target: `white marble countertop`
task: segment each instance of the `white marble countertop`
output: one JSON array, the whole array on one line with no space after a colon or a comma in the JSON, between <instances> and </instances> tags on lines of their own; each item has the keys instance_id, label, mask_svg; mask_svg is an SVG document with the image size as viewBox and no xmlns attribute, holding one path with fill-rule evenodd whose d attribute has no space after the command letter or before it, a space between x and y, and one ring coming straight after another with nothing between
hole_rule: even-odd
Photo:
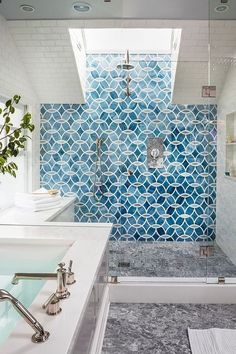
<instances>
[{"instance_id":1,"label":"white marble countertop","mask_svg":"<svg viewBox=\"0 0 236 354\"><path fill-rule=\"evenodd\" d=\"M27 224L33 225L42 223L46 221L50 221L51 220L61 213L67 208L75 201L76 197L62 197L61 202L59 206L51 209L40 211L35 212L28 209L19 208L14 206L1 211L0 212L0 224L12 224L23 225Z\"/></svg>"},{"instance_id":2,"label":"white marble countertop","mask_svg":"<svg viewBox=\"0 0 236 354\"><path fill-rule=\"evenodd\" d=\"M113 224L59 223L60 225L53 223L47 223L47 225L29 226L14 226L4 225L0 226L0 237L9 240L13 245L15 238L29 239L36 238L42 240L47 239L67 239L72 244L63 259L67 265L71 258L74 262L73 267L77 281L75 284L70 287L71 294L70 298L61 302L62 312L57 316L48 316L42 308L42 305L51 293L55 291L55 283L51 281L47 281L29 309L36 318L51 335L47 342L40 344L31 343L32 329L24 320L20 320L17 326L8 339L0 349L0 353L9 354L17 354L21 353L28 354L50 354L54 353L61 354L67 354L76 329L82 319L85 307L88 301L92 288L94 280L104 253L111 230Z\"/></svg>"}]
</instances>

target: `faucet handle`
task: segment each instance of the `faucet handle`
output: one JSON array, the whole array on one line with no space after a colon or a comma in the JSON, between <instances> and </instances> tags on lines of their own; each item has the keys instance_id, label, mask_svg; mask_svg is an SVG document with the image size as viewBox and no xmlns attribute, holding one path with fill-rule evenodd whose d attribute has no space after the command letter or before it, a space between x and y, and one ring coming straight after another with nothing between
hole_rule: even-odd
<instances>
[{"instance_id":1,"label":"faucet handle","mask_svg":"<svg viewBox=\"0 0 236 354\"><path fill-rule=\"evenodd\" d=\"M77 281L74 278L74 272L72 272L72 266L73 262L74 261L70 260L68 269L67 274L67 279L66 283L67 285L71 285L75 283Z\"/></svg>"},{"instance_id":2,"label":"faucet handle","mask_svg":"<svg viewBox=\"0 0 236 354\"><path fill-rule=\"evenodd\" d=\"M63 270L62 271L67 269L63 268L65 267L65 263L63 262L62 262L58 264L59 268L59 270Z\"/></svg>"},{"instance_id":3,"label":"faucet handle","mask_svg":"<svg viewBox=\"0 0 236 354\"><path fill-rule=\"evenodd\" d=\"M73 262L71 259L69 263L68 272L72 273L70 272L72 272L72 268Z\"/></svg>"},{"instance_id":4,"label":"faucet handle","mask_svg":"<svg viewBox=\"0 0 236 354\"><path fill-rule=\"evenodd\" d=\"M61 312L63 310L60 307L60 301L56 294L57 293L53 293L47 300L43 305L42 308L45 309L46 309L46 313L49 315L55 315Z\"/></svg>"},{"instance_id":5,"label":"faucet handle","mask_svg":"<svg viewBox=\"0 0 236 354\"><path fill-rule=\"evenodd\" d=\"M65 299L69 297L70 296L70 292L68 290L66 286L67 280L67 269L65 268L65 264L66 263L62 262L58 264L59 268L57 270L57 287L56 296L60 299Z\"/></svg>"}]
</instances>

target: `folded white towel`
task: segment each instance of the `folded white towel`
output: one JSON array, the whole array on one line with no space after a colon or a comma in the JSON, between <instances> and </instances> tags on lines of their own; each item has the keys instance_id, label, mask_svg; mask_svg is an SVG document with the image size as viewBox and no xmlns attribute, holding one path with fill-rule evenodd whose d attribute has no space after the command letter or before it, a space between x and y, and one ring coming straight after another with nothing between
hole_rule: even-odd
<instances>
[{"instance_id":1,"label":"folded white towel","mask_svg":"<svg viewBox=\"0 0 236 354\"><path fill-rule=\"evenodd\" d=\"M54 203L61 200L61 197L59 196L54 196L37 200L33 200L26 198L22 198L18 196L16 196L15 199L15 204L19 204L21 203L31 205L49 204Z\"/></svg>"},{"instance_id":2,"label":"folded white towel","mask_svg":"<svg viewBox=\"0 0 236 354\"><path fill-rule=\"evenodd\" d=\"M36 206L34 209L35 212L40 211L52 209L60 207L61 203L61 201L55 203L52 205L53 204L48 205L50 204L45 205L47 204L44 205Z\"/></svg>"},{"instance_id":3,"label":"folded white towel","mask_svg":"<svg viewBox=\"0 0 236 354\"><path fill-rule=\"evenodd\" d=\"M214 328L202 330L188 328L188 333L191 350L193 354L236 354L236 329L224 329Z\"/></svg>"},{"instance_id":4,"label":"folded white towel","mask_svg":"<svg viewBox=\"0 0 236 354\"><path fill-rule=\"evenodd\" d=\"M61 200L59 200L53 203L42 203L40 204L32 203L16 202L15 205L16 206L20 208L29 209L27 210L36 211L48 210L50 209L59 207L61 204Z\"/></svg>"},{"instance_id":5,"label":"folded white towel","mask_svg":"<svg viewBox=\"0 0 236 354\"><path fill-rule=\"evenodd\" d=\"M37 189L34 193L36 194L22 193L16 193L14 202L17 207L29 209L33 211L45 210L57 207L60 205L61 198L59 193L56 195L50 195L46 189L42 188L38 190Z\"/></svg>"},{"instance_id":6,"label":"folded white towel","mask_svg":"<svg viewBox=\"0 0 236 354\"><path fill-rule=\"evenodd\" d=\"M17 192L15 195L15 199L20 200L26 200L37 201L46 199L51 198L55 198L55 197L60 195L60 193L59 193L56 195L51 195L49 194L47 189L43 188L39 188L41 189L36 190L32 193L27 193Z\"/></svg>"}]
</instances>

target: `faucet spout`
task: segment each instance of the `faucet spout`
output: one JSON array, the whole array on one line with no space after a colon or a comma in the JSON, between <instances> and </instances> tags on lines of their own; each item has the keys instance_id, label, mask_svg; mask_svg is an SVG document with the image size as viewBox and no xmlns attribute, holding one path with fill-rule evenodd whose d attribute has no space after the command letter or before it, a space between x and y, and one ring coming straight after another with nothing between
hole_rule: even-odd
<instances>
[{"instance_id":1,"label":"faucet spout","mask_svg":"<svg viewBox=\"0 0 236 354\"><path fill-rule=\"evenodd\" d=\"M41 280L39 279L46 280L56 280L57 278L57 273L15 273L12 280L12 284L16 285L18 284L20 279Z\"/></svg>"},{"instance_id":2,"label":"faucet spout","mask_svg":"<svg viewBox=\"0 0 236 354\"><path fill-rule=\"evenodd\" d=\"M36 333L32 336L32 340L34 343L45 342L48 338L50 334L48 333L50 332L45 331L41 324L37 321L35 317L26 309L20 301L13 296L7 291L3 289L0 289L0 302L3 301L10 301L13 306L16 310L24 319L31 327L35 332Z\"/></svg>"},{"instance_id":3,"label":"faucet spout","mask_svg":"<svg viewBox=\"0 0 236 354\"><path fill-rule=\"evenodd\" d=\"M59 268L58 268L56 273L15 273L12 279L11 283L15 285L17 285L20 279L41 280L39 279L48 280L57 280L57 289L56 293L59 299L65 299L69 297L70 296L70 292L68 290L66 286L67 282L68 274L67 270L64 268L65 264L66 263L59 263Z\"/></svg>"}]
</instances>

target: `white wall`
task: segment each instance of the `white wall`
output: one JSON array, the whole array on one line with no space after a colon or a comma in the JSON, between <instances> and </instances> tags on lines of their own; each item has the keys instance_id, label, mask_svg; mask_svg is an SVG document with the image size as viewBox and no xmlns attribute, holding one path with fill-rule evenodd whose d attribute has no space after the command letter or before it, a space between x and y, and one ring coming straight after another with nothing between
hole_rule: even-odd
<instances>
[{"instance_id":1,"label":"white wall","mask_svg":"<svg viewBox=\"0 0 236 354\"><path fill-rule=\"evenodd\" d=\"M81 94L83 97L83 102L86 102L85 98L86 86L87 82L86 81L87 76L86 73L86 52L84 42L83 34L81 29L73 30L75 29L69 29L69 32L72 46L73 50L78 73L79 79L81 86Z\"/></svg>"},{"instance_id":2,"label":"white wall","mask_svg":"<svg viewBox=\"0 0 236 354\"><path fill-rule=\"evenodd\" d=\"M176 76L173 95L173 103L187 103L191 104L206 103L206 99L201 99L201 87L208 84L208 57L209 25L208 21L160 20L132 20L128 19L106 20L41 20L9 21L8 26L17 46L23 61L26 66L41 102L44 103L58 103L62 102L71 103L84 103L84 94L80 76L81 68L83 71L83 60L76 63L69 35L69 29L126 28L167 29L182 29L182 33L179 54L179 62L176 68ZM216 103L212 99L211 103Z\"/></svg>"},{"instance_id":3,"label":"white wall","mask_svg":"<svg viewBox=\"0 0 236 354\"><path fill-rule=\"evenodd\" d=\"M77 65L71 43L69 31L69 23L66 21L43 21L8 21L8 26L11 34L16 44L22 59L26 67L41 103L85 103L84 91L81 84L80 75L80 65L83 71L83 62Z\"/></svg>"},{"instance_id":4,"label":"white wall","mask_svg":"<svg viewBox=\"0 0 236 354\"><path fill-rule=\"evenodd\" d=\"M225 152L226 130L226 115L235 111L236 111L236 67L232 66L229 70L218 103L218 133L217 142L218 140L217 149L217 210L216 241L236 265L236 181L228 179L224 176L225 170Z\"/></svg>"},{"instance_id":5,"label":"white wall","mask_svg":"<svg viewBox=\"0 0 236 354\"><path fill-rule=\"evenodd\" d=\"M0 94L3 96L10 97L16 94L20 94L22 97L22 103L31 103L36 101L36 96L33 88L30 82L25 68L20 58L17 48L9 31L7 23L5 19L0 16Z\"/></svg>"},{"instance_id":6,"label":"white wall","mask_svg":"<svg viewBox=\"0 0 236 354\"><path fill-rule=\"evenodd\" d=\"M38 100L23 63L18 52L17 48L8 28L6 20L0 16L0 95L5 98L9 98L18 93L22 98L21 103L29 106L28 110L32 112L33 116L33 121L37 128L33 134L32 142L30 142L30 148L28 153L28 170L29 182L28 180L29 189L37 188L39 184L39 162L38 164L39 156L39 105L37 104ZM9 184L17 184L13 177L7 176L8 182L7 180L6 186ZM0 176L0 181L6 181L6 176ZM4 190L4 182L0 188Z\"/></svg>"}]
</instances>

